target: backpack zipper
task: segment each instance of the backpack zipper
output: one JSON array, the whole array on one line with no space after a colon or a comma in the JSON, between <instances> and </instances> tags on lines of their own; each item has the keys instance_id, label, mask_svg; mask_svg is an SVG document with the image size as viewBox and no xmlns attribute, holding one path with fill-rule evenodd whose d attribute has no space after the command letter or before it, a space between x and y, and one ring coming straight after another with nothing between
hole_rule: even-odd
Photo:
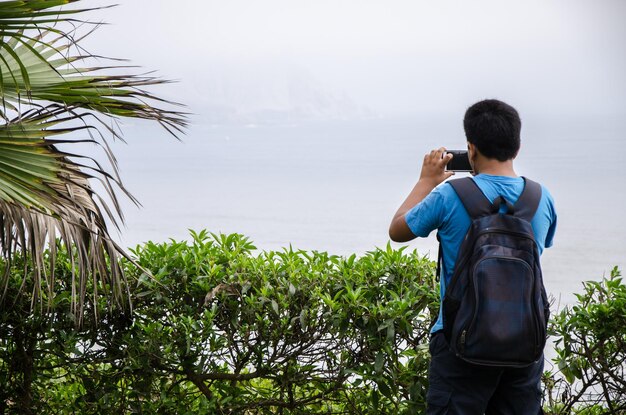
<instances>
[{"instance_id":1,"label":"backpack zipper","mask_svg":"<svg viewBox=\"0 0 626 415\"><path fill-rule=\"evenodd\" d=\"M467 329L464 329L461 334L460 341L460 353L463 354L464 354L465 348L466 337Z\"/></svg>"}]
</instances>

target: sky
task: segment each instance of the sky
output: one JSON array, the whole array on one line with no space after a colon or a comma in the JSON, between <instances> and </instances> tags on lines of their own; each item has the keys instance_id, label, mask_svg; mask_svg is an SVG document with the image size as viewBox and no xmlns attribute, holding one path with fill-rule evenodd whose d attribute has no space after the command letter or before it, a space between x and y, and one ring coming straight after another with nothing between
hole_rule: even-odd
<instances>
[{"instance_id":1,"label":"sky","mask_svg":"<svg viewBox=\"0 0 626 415\"><path fill-rule=\"evenodd\" d=\"M92 13L91 20L109 22L90 37L85 44L90 51L109 56L129 59L146 70L157 70L159 75L180 82L163 90L165 94L188 105L193 112L203 112L208 104L216 104L215 82L227 78L231 87L244 89L251 83L242 78L255 79L257 84L272 85L274 81L268 73L282 74L285 66L299 68L329 90L349 96L353 101L383 116L408 115L419 113L461 113L469 104L483 98L495 97L512 102L524 114L570 115L601 114L623 115L626 111L626 24L626 3L622 0L584 1L580 0L524 1L480 0L476 1L324 0L249 0L209 1L201 0L120 0L117 7ZM84 0L85 5L105 5L102 0Z\"/></svg>"}]
</instances>

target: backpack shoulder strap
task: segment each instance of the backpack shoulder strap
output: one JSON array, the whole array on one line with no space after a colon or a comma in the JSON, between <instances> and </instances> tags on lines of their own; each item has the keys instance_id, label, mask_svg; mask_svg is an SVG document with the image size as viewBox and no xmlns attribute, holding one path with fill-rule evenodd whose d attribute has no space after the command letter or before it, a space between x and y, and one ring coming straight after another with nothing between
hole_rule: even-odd
<instances>
[{"instance_id":1,"label":"backpack shoulder strap","mask_svg":"<svg viewBox=\"0 0 626 415\"><path fill-rule=\"evenodd\" d=\"M490 214L492 211L492 204L483 193L474 180L470 177L467 177L453 180L448 182L453 188L459 197L463 205L471 218L473 219Z\"/></svg>"},{"instance_id":2,"label":"backpack shoulder strap","mask_svg":"<svg viewBox=\"0 0 626 415\"><path fill-rule=\"evenodd\" d=\"M541 185L523 176L525 184L522 193L515 204L514 207L515 216L522 218L529 222L532 220L539 205L541 199L542 193Z\"/></svg>"},{"instance_id":3,"label":"backpack shoulder strap","mask_svg":"<svg viewBox=\"0 0 626 415\"><path fill-rule=\"evenodd\" d=\"M469 215L471 219L474 219L491 213L492 209L492 205L491 203L482 192L473 179L468 177L448 181L459 197L462 203ZM439 244L436 277L438 282L444 265L443 258L443 251L441 241L437 233L437 237Z\"/></svg>"}]
</instances>

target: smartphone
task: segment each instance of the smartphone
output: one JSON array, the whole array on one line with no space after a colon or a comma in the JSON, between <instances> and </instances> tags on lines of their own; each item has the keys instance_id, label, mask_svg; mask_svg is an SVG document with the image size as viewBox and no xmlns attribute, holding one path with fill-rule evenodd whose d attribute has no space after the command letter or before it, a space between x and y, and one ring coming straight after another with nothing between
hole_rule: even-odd
<instances>
[{"instance_id":1,"label":"smartphone","mask_svg":"<svg viewBox=\"0 0 626 415\"><path fill-rule=\"evenodd\" d=\"M448 163L445 169L449 171L470 172L473 170L471 164L470 164L467 150L447 150L446 153L450 153L454 156Z\"/></svg>"}]
</instances>

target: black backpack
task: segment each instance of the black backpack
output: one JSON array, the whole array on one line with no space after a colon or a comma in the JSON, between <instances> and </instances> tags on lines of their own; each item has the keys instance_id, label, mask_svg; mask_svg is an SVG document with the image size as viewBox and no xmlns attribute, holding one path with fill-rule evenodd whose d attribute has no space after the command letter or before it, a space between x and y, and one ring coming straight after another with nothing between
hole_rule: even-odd
<instances>
[{"instance_id":1,"label":"black backpack","mask_svg":"<svg viewBox=\"0 0 626 415\"><path fill-rule=\"evenodd\" d=\"M541 185L526 178L523 192L514 206L501 196L492 203L485 197L472 178L462 178L449 182L457 193L472 221L458 254L453 274L446 290L443 302L443 319L444 333L452 351L460 358L470 363L491 366L523 367L535 363L541 358L546 339L549 307L543 283L538 250L530 221L536 212L541 196ZM502 206L506 206L505 214L500 212Z\"/></svg>"}]
</instances>

